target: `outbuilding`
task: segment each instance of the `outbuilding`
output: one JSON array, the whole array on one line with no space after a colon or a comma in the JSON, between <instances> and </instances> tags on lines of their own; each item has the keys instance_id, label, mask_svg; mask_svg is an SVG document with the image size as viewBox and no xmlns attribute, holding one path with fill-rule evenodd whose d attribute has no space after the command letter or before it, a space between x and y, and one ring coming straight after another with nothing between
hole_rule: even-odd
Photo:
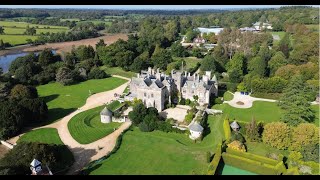
<instances>
[{"instance_id":1,"label":"outbuilding","mask_svg":"<svg viewBox=\"0 0 320 180\"><path fill-rule=\"evenodd\" d=\"M111 123L112 121L112 111L110 110L106 107L100 112L101 120L101 122L104 123Z\"/></svg>"},{"instance_id":2,"label":"outbuilding","mask_svg":"<svg viewBox=\"0 0 320 180\"><path fill-rule=\"evenodd\" d=\"M194 140L198 138L202 135L203 131L204 128L199 124L196 122L192 123L189 127L189 129L191 134L188 136L193 140Z\"/></svg>"}]
</instances>

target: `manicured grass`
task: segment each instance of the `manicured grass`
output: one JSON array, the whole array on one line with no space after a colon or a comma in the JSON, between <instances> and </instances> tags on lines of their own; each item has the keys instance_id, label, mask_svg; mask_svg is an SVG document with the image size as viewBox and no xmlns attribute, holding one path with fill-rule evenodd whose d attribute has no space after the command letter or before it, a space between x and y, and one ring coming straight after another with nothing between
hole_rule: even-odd
<instances>
[{"instance_id":1,"label":"manicured grass","mask_svg":"<svg viewBox=\"0 0 320 180\"><path fill-rule=\"evenodd\" d=\"M237 108L232 107L228 104L218 104L213 106L212 108L214 109L218 109L223 110L223 115L229 117L229 119L233 120L234 118L237 120L241 121L250 122L253 116L257 121L267 122L265 123L278 121L280 120L281 112L280 108L278 107L276 103L270 102L254 101L252 107L247 109Z\"/></svg>"},{"instance_id":2,"label":"manicured grass","mask_svg":"<svg viewBox=\"0 0 320 180\"><path fill-rule=\"evenodd\" d=\"M71 119L68 124L68 128L70 132L70 133L75 140L82 144L88 144L102 138L106 136L114 131L114 128L118 128L121 124L116 122L106 123L108 124L101 123L100 117L100 113L104 106L101 106L96 108L85 111L78 114Z\"/></svg>"},{"instance_id":3,"label":"manicured grass","mask_svg":"<svg viewBox=\"0 0 320 180\"><path fill-rule=\"evenodd\" d=\"M234 96L232 96L234 95L229 92L225 92L223 96L224 100L224 101L228 101L232 100Z\"/></svg>"},{"instance_id":4,"label":"manicured grass","mask_svg":"<svg viewBox=\"0 0 320 180\"><path fill-rule=\"evenodd\" d=\"M270 99L279 100L282 95L282 93L262 93L256 92L251 94L252 97L263 98Z\"/></svg>"},{"instance_id":5,"label":"manicured grass","mask_svg":"<svg viewBox=\"0 0 320 180\"><path fill-rule=\"evenodd\" d=\"M108 108L112 111L114 111L118 109L119 108L125 104L118 102L120 101L114 101L112 102L109 104L108 103Z\"/></svg>"},{"instance_id":6,"label":"manicured grass","mask_svg":"<svg viewBox=\"0 0 320 180\"><path fill-rule=\"evenodd\" d=\"M256 120L257 121L261 121L267 123L279 121L283 111L277 106L277 103L272 102L254 101L252 107L243 109L233 107L228 104L217 104L212 107L212 109L218 109L223 110L223 117L227 117L231 120L235 119L239 121L250 122L253 116ZM311 106L315 113L315 117L314 124L318 126L319 126L319 105L313 105Z\"/></svg>"},{"instance_id":7,"label":"manicured grass","mask_svg":"<svg viewBox=\"0 0 320 180\"><path fill-rule=\"evenodd\" d=\"M174 62L175 62L181 59L185 60L186 64L184 64L184 70L188 70L187 69L195 67L198 62L202 62L200 61L203 60L195 57L187 57L185 58L175 57L173 58Z\"/></svg>"},{"instance_id":8,"label":"manicured grass","mask_svg":"<svg viewBox=\"0 0 320 180\"><path fill-rule=\"evenodd\" d=\"M19 138L18 143L21 142L36 142L52 144L59 144L63 145L63 143L60 138L58 133L57 129L53 128L43 128L41 129L33 130L25 134L21 137Z\"/></svg>"},{"instance_id":9,"label":"manicured grass","mask_svg":"<svg viewBox=\"0 0 320 180\"><path fill-rule=\"evenodd\" d=\"M128 94L130 90L129 86L127 86L123 93L127 94L127 92Z\"/></svg>"},{"instance_id":10,"label":"manicured grass","mask_svg":"<svg viewBox=\"0 0 320 180\"><path fill-rule=\"evenodd\" d=\"M68 86L64 86L57 82L39 86L37 88L40 97L44 98L47 104L49 111L49 116L48 121L51 122L55 121L63 117L85 104L86 99L89 97L89 89L93 93L97 93L110 90L115 88L126 82L126 80L114 77L110 77L110 78L90 80L73 85Z\"/></svg>"},{"instance_id":11,"label":"manicured grass","mask_svg":"<svg viewBox=\"0 0 320 180\"><path fill-rule=\"evenodd\" d=\"M248 141L244 144L246 144L247 152L254 154L259 155L266 157L268 153L273 153L280 154L280 153L285 156L287 156L289 155L289 151L287 150L280 150L276 148L272 147L271 146L261 142L250 142Z\"/></svg>"},{"instance_id":12,"label":"manicured grass","mask_svg":"<svg viewBox=\"0 0 320 180\"><path fill-rule=\"evenodd\" d=\"M108 74L114 75L118 75L129 78L134 77L136 77L136 73L129 71L125 71L119 67L111 67L103 66L102 65L101 70L103 70Z\"/></svg>"},{"instance_id":13,"label":"manicured grass","mask_svg":"<svg viewBox=\"0 0 320 180\"><path fill-rule=\"evenodd\" d=\"M37 40L37 36L20 35L19 35L0 35L0 39L1 39L5 42L7 42L11 44L12 45L16 45L23 44L27 43L26 39L30 39L34 41L36 38Z\"/></svg>"},{"instance_id":14,"label":"manicured grass","mask_svg":"<svg viewBox=\"0 0 320 180\"><path fill-rule=\"evenodd\" d=\"M114 174L122 175L137 174L141 175L146 174L159 174L163 175L168 174L178 175L191 174L204 174L207 172L208 164L206 161L206 152L209 151L213 152L220 138L224 138L222 124L222 116L213 116L209 115L208 121L211 133L204 137L203 141L199 143L194 143L186 134L166 133L160 131L148 132L141 132L138 128L134 127L132 131L127 131L124 135L120 147L115 154L113 154L107 159L93 167L90 174L96 175L105 174L109 175Z\"/></svg>"}]
</instances>

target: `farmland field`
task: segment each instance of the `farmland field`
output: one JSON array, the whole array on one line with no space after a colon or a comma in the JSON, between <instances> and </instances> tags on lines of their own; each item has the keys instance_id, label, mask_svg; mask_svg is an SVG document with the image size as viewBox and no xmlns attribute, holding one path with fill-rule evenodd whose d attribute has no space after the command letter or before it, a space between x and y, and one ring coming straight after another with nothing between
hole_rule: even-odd
<instances>
[{"instance_id":1,"label":"farmland field","mask_svg":"<svg viewBox=\"0 0 320 180\"><path fill-rule=\"evenodd\" d=\"M11 34L15 35L20 34L22 35L26 30L25 28L14 28L4 27L4 31L6 35L11 35ZM36 34L40 34L41 32L45 33L47 32L52 33L63 32L67 31L67 30L63 28L59 29L55 28L51 28L47 29L36 29Z\"/></svg>"},{"instance_id":2,"label":"farmland field","mask_svg":"<svg viewBox=\"0 0 320 180\"><path fill-rule=\"evenodd\" d=\"M29 27L36 27L41 28L50 27L52 30L53 28L60 29L67 29L65 30L69 29L68 27L60 26L54 26L46 25L32 24L24 22L20 22L6 21L0 21L0 26L7 27L19 27L24 28L28 26L29 24Z\"/></svg>"},{"instance_id":3,"label":"farmland field","mask_svg":"<svg viewBox=\"0 0 320 180\"><path fill-rule=\"evenodd\" d=\"M25 44L27 39L29 39L33 40L37 39L37 36L20 35L19 35L0 35L0 40L1 38L4 42L8 42L13 45Z\"/></svg>"}]
</instances>

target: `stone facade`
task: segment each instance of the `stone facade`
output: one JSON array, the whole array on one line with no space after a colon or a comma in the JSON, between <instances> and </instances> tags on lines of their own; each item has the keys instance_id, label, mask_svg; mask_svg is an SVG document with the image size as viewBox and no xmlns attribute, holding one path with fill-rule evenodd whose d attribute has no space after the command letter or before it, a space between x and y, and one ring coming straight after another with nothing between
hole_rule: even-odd
<instances>
[{"instance_id":1,"label":"stone facade","mask_svg":"<svg viewBox=\"0 0 320 180\"><path fill-rule=\"evenodd\" d=\"M134 98L141 99L146 107L155 107L159 112L165 109L165 105L174 101L174 103L177 103L181 97L187 99L194 100L194 96L198 96L198 102L200 105L209 104L212 95L218 96L218 84L216 76L211 77L211 72L206 70L205 75L201 76L196 73L191 76L190 73L172 70L170 76L160 72L158 68L156 72L155 70L149 67L147 71L143 71L135 77L133 77L130 86L130 92L126 97L125 95L125 100L133 100Z\"/></svg>"}]
</instances>

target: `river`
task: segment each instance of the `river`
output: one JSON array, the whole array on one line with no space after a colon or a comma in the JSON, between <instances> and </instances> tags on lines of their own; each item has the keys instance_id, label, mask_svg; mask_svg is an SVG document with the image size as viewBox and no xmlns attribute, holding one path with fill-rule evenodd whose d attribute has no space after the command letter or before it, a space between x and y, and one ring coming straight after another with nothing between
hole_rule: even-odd
<instances>
[{"instance_id":1,"label":"river","mask_svg":"<svg viewBox=\"0 0 320 180\"><path fill-rule=\"evenodd\" d=\"M11 54L0 56L0 66L3 70L4 73L8 72L8 70L12 61L14 61L16 58L24 56L30 53L31 52L18 52L20 53ZM54 50L52 50L53 54L56 54L56 51ZM34 52L35 54L39 54L39 52Z\"/></svg>"}]
</instances>

